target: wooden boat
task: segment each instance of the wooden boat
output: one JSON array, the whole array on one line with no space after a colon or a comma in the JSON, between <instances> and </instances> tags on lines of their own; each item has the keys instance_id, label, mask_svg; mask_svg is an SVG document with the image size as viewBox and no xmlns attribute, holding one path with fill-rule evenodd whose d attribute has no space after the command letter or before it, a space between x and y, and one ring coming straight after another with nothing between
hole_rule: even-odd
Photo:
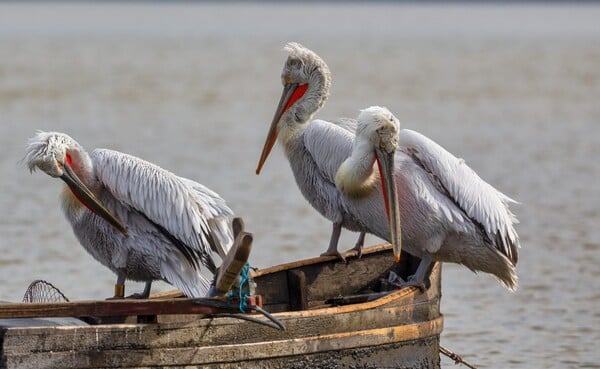
<instances>
[{"instance_id":1,"label":"wooden boat","mask_svg":"<svg viewBox=\"0 0 600 369\"><path fill-rule=\"evenodd\" d=\"M390 270L405 278L416 266L415 260L405 253L400 264L395 264L388 244L366 248L361 259L352 259L346 264L330 257L308 259L255 271L256 293L262 296L263 307L287 327L283 331L238 318L252 317L267 322L264 317L254 314L207 315L197 313L203 311L182 308L190 299L173 298L173 294L161 294L147 301L119 301L73 302L56 304L14 304L0 305L0 319L30 316L91 316L122 315L109 318L120 323L110 324L104 317L94 326L74 318L64 326L56 326L55 321L23 320L16 327L13 320L0 320L0 368L178 368L182 367L237 368L440 368L439 341L443 320L440 310L441 267L437 263L432 270L429 287L423 292L413 287L385 292ZM103 308L109 306L110 315Z\"/></svg>"}]
</instances>

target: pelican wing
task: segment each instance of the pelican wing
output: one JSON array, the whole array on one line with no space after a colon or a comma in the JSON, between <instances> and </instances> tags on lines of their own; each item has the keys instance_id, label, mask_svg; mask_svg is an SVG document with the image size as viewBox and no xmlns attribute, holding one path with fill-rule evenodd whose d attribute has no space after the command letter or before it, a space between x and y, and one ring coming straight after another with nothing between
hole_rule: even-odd
<instances>
[{"instance_id":1,"label":"pelican wing","mask_svg":"<svg viewBox=\"0 0 600 369\"><path fill-rule=\"evenodd\" d=\"M350 132L354 135L356 134L357 124L357 120L352 118L338 118L334 123L340 127Z\"/></svg>"},{"instance_id":2,"label":"pelican wing","mask_svg":"<svg viewBox=\"0 0 600 369\"><path fill-rule=\"evenodd\" d=\"M335 178L337 171L344 160L351 154L354 137L354 134L351 129L351 125L342 126L321 120L313 120L304 132L304 143L312 158L316 164L322 176L335 186Z\"/></svg>"},{"instance_id":3,"label":"pelican wing","mask_svg":"<svg viewBox=\"0 0 600 369\"><path fill-rule=\"evenodd\" d=\"M490 242L511 261L516 264L518 257L519 240L513 224L518 222L516 218L508 208L508 204L516 202L493 187L482 179L461 159L457 158L432 140L412 130L403 129L400 133L400 150L411 158L428 173L435 188L448 198L477 225L481 227ZM441 211L451 222L458 217L454 216L451 203L439 203L431 204L433 208L442 207Z\"/></svg>"},{"instance_id":4,"label":"pelican wing","mask_svg":"<svg viewBox=\"0 0 600 369\"><path fill-rule=\"evenodd\" d=\"M223 256L232 243L231 233L226 230L233 213L218 194L198 183L178 176L151 163L130 155L106 149L96 149L91 155L98 179L117 199L139 212L155 225L184 255L193 266L198 257L207 268L214 269L214 262L211 251Z\"/></svg>"},{"instance_id":5,"label":"pelican wing","mask_svg":"<svg viewBox=\"0 0 600 369\"><path fill-rule=\"evenodd\" d=\"M185 183L196 192L196 194L206 206L205 207L209 214L208 223L216 245L213 251L216 251L223 260L233 244L234 238L231 226L232 219L234 215L232 211L226 204L225 200L220 197L217 193L202 185L196 182L182 177L178 177Z\"/></svg>"}]
</instances>

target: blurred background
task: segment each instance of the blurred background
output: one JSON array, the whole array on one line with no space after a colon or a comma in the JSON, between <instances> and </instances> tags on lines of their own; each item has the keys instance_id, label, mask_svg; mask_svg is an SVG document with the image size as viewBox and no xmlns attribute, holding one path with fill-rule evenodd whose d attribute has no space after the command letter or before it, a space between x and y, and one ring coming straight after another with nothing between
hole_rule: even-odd
<instances>
[{"instance_id":1,"label":"blurred background","mask_svg":"<svg viewBox=\"0 0 600 369\"><path fill-rule=\"evenodd\" d=\"M600 355L594 344L600 341L599 277L600 219L600 6L595 4L545 3L363 3L291 4L261 3L64 3L38 2L30 3L0 3L0 172L0 300L19 301L30 281L40 278L52 282L72 299L101 299L112 295L115 276L90 257L76 241L58 203L62 182L39 172L31 175L21 161L27 141L38 129L67 132L89 150L102 146L136 155L206 185L223 196L255 235L251 265L261 267L317 255L326 249L331 226L303 200L279 146L273 152L259 177L253 173L281 90L280 74L286 55L281 48L289 41L297 41L314 50L328 63L333 75L331 97L317 118L355 117L360 109L376 104L386 106L400 118L403 127L420 131L465 161L495 187L522 203L512 208L522 222L517 229L521 237L520 290L510 294L488 275L475 275L461 266L444 265L442 310L446 319L441 343L482 368L598 368ZM355 235L345 232L340 245L343 250L354 245ZM155 285L154 291L171 289L164 283ZM144 286L128 283L128 292ZM444 367L453 367L452 361L443 360ZM370 236L366 244L381 242Z\"/></svg>"}]
</instances>

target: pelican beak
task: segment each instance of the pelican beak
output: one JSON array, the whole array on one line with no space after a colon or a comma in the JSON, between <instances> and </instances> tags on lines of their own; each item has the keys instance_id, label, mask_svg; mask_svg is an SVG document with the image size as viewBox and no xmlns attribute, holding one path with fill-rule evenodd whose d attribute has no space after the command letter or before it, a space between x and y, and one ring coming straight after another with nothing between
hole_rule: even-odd
<instances>
[{"instance_id":1,"label":"pelican beak","mask_svg":"<svg viewBox=\"0 0 600 369\"><path fill-rule=\"evenodd\" d=\"M300 85L297 83L286 83L284 87L280 100L274 115L273 120L269 129L261 155L256 171L256 175L260 174L262 167L273 147L276 141L278 134L278 125L279 121L285 112L295 101L292 97Z\"/></svg>"},{"instance_id":2,"label":"pelican beak","mask_svg":"<svg viewBox=\"0 0 600 369\"><path fill-rule=\"evenodd\" d=\"M385 204L390 228L391 242L393 247L393 251L396 262L400 262L401 250L401 231L400 212L398 202L397 188L394 173L394 152L389 153L380 148L375 149L376 158L380 169Z\"/></svg>"},{"instance_id":3,"label":"pelican beak","mask_svg":"<svg viewBox=\"0 0 600 369\"><path fill-rule=\"evenodd\" d=\"M116 228L126 236L128 236L127 228L119 219L103 206L96 196L88 189L72 170L68 164L64 164L63 167L63 173L60 177L69 187L80 201L93 212L104 219L110 224Z\"/></svg>"}]
</instances>

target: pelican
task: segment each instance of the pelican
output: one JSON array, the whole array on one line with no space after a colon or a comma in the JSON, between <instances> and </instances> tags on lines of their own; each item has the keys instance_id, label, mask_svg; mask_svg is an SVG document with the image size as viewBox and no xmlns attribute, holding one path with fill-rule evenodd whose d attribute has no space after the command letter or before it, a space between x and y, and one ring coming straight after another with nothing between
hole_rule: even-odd
<instances>
[{"instance_id":1,"label":"pelican","mask_svg":"<svg viewBox=\"0 0 600 369\"><path fill-rule=\"evenodd\" d=\"M517 287L514 266L517 261L518 238L512 224L517 221L506 206L513 201L484 182L466 165L461 164L460 171L446 173L442 164L430 165L428 170L440 170L426 175L428 186L434 186L445 176L456 175L446 183L458 186L435 193L433 200L419 196L433 196L430 191L421 193L418 187L406 188L420 183L402 182L405 176L399 176L398 168L403 168L406 155L397 150L393 132L388 134L387 141L378 140L381 149L360 158L361 152L376 146L364 139L356 141L357 124L355 120L346 119L337 124L322 120L312 120L313 116L324 105L329 93L331 74L326 64L317 54L297 43L289 43L285 48L289 55L284 65L281 77L284 87L255 172L259 174L275 142L279 138L301 193L318 212L333 223L328 250L322 255L337 255L344 258L337 250L341 227L360 233L355 249L359 256L366 231L392 242L396 261L400 258L401 245L405 245L406 250L425 259L410 283L421 286L429 265L434 260L446 260L461 263L468 256L460 254L465 248L445 247L441 253L436 253L435 245L439 246L445 242L451 245L458 245L464 235L450 231L460 226L452 223L462 219L465 232L474 232L468 241L486 234L493 239L493 244L505 244L506 252L504 258L493 251L492 261L486 259L475 265L469 261L463 264L474 270L492 270L482 265L500 260L497 276L511 291ZM453 156L426 138L423 142L434 144L415 145L417 149L431 149L437 159L444 160ZM381 166L381 170L371 171L374 157ZM406 196L413 195L413 207L407 208ZM403 131L406 140L421 135ZM420 162L436 161L426 154ZM430 219L419 213L429 210ZM414 222L411 217L422 220L422 225ZM415 148L407 150L416 158ZM454 167L463 162L454 158ZM440 206L452 202L454 207ZM396 155L388 155L392 147ZM419 162L413 162L416 170ZM414 228L421 231L418 235ZM473 257L482 256L476 253Z\"/></svg>"},{"instance_id":2,"label":"pelican","mask_svg":"<svg viewBox=\"0 0 600 369\"><path fill-rule=\"evenodd\" d=\"M345 256L337 251L342 226L352 231L361 232L354 249L360 254L364 241L364 235L368 229L362 220L357 218L348 210L344 196L335 186L335 173L341 164L351 153L354 136L355 122L351 120L344 120L339 124L321 120L311 120L314 115L324 104L329 94L331 76L328 66L317 54L297 43L288 43L285 48L289 55L284 65L281 77L284 88L265 142L256 171L259 174L278 137L282 144L298 186L306 199L319 213L332 222L332 230L328 248L322 255L334 255L345 261ZM386 208L390 210L389 222L397 233L390 235L397 260L400 256L400 240L399 223L393 212L397 207L394 194L390 192L386 199L387 203ZM387 178L390 182L386 189L393 192L396 187L390 184L393 178Z\"/></svg>"},{"instance_id":3,"label":"pelican","mask_svg":"<svg viewBox=\"0 0 600 369\"><path fill-rule=\"evenodd\" d=\"M180 177L151 163L130 155L106 149L96 149L90 155L73 139L64 133L40 131L29 140L24 160L32 173L36 168L53 177L62 179L66 184L60 196L64 213L80 243L96 260L117 274L114 298L124 298L125 280L144 281L145 285L143 292L128 297L147 298L150 292L152 281L163 280L179 289L189 297L201 297L207 294L210 283L208 277L216 272L216 261L225 256L233 241L230 225L233 213L220 196L204 186L191 180Z\"/></svg>"},{"instance_id":4,"label":"pelican","mask_svg":"<svg viewBox=\"0 0 600 369\"><path fill-rule=\"evenodd\" d=\"M389 240L390 232L381 199L377 201L369 193L377 192L378 172L375 164L382 148L394 153L394 167L381 167L380 171L392 170L397 188L397 199L399 210L402 215L402 244L407 252L422 259L409 284L422 286L433 261L460 263L475 272L480 271L490 273L511 291L517 288L516 264L518 259L519 238L513 226L517 221L507 204L515 202L483 180L462 160L457 158L430 139L414 131L406 129L399 131L399 121L388 109L375 106L364 110L358 115L355 139L351 155L340 165L335 174L336 187L345 195L348 212L358 219L363 220L368 232Z\"/></svg>"}]
</instances>

